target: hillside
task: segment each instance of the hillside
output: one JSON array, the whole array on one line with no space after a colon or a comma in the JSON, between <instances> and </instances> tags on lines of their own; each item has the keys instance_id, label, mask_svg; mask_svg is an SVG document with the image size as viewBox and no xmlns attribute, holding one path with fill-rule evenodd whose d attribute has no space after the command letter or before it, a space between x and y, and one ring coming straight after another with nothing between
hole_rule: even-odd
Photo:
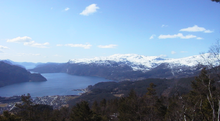
<instances>
[{"instance_id":1,"label":"hillside","mask_svg":"<svg viewBox=\"0 0 220 121\"><path fill-rule=\"evenodd\" d=\"M149 87L150 83L154 83L156 86L155 88L157 96L169 97L180 94L188 94L191 89L191 81L195 80L195 77L190 77L190 78L170 79L160 79L152 78L135 81L131 81L113 82L101 82L96 84L92 86L91 85L87 87L86 92L87 93L84 93L80 96L76 98L72 99L68 101L68 104L73 105L74 105L82 100L85 100L91 103L95 101L100 101L104 98L107 100L109 100L122 97L126 97L132 89L136 92L138 96L142 96L146 94L147 92L147 87Z\"/></svg>"},{"instance_id":2,"label":"hillside","mask_svg":"<svg viewBox=\"0 0 220 121\"><path fill-rule=\"evenodd\" d=\"M46 81L46 77L45 79L42 75L38 74L31 74L30 72L23 68L18 66L12 65L9 64L4 62L0 61L0 87L12 84L24 82L33 81Z\"/></svg>"},{"instance_id":3,"label":"hillside","mask_svg":"<svg viewBox=\"0 0 220 121\"><path fill-rule=\"evenodd\" d=\"M158 56L146 56L134 54L118 54L106 57L99 57L88 59L73 59L69 60L69 62L61 64L55 63L42 64L33 69L29 70L42 73L47 73L64 72L70 74L84 76L94 76L101 77L113 80L121 81L128 80L133 80L131 81L147 78L180 78L196 76L199 72L203 66L209 64L203 59L210 59L215 64L217 60L209 58L209 53L207 53L202 56L198 55L176 59L170 59Z\"/></svg>"}]
</instances>

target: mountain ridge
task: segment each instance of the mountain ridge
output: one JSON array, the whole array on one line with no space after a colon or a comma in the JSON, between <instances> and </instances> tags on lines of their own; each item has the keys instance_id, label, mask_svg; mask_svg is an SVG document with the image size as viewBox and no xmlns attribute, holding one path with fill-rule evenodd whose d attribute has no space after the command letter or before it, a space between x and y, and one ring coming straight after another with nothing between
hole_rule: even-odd
<instances>
[{"instance_id":1,"label":"mountain ridge","mask_svg":"<svg viewBox=\"0 0 220 121\"><path fill-rule=\"evenodd\" d=\"M118 54L106 57L98 57L90 59L72 59L65 63L42 64L33 69L29 69L32 71L42 73L65 73L73 75L84 76L95 76L104 78L112 80L121 81L128 80L133 81L148 78L168 78L166 79L175 78L182 78L196 76L204 66L204 65L208 65L207 61L211 60L217 63L217 59L210 58L210 54L206 53L201 56L200 55L185 57L187 58L174 59L170 59L164 58L160 56L146 56L134 54Z\"/></svg>"},{"instance_id":2,"label":"mountain ridge","mask_svg":"<svg viewBox=\"0 0 220 121\"><path fill-rule=\"evenodd\" d=\"M123 63L131 66L134 71L140 70L144 72L156 67L163 63L167 63L171 66L169 67L172 68L172 66L189 66L191 67L199 65L197 64L207 65L209 64L205 61L207 60L218 61L214 58L210 58L210 53L206 53L201 55L196 55L182 58L172 59L167 58L163 58L163 56L147 56L135 54L116 54L111 56L103 57L98 57L87 59L70 59L68 63L72 64L76 63L81 64L89 64L93 63L100 64L106 63L104 64L110 64L109 61L114 61L118 63ZM216 63L215 61L214 63Z\"/></svg>"}]
</instances>

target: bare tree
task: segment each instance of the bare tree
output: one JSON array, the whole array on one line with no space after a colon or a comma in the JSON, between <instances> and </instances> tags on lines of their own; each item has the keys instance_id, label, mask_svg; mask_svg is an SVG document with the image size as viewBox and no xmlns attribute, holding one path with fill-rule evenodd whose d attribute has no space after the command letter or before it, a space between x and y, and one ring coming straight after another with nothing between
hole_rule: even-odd
<instances>
[{"instance_id":1,"label":"bare tree","mask_svg":"<svg viewBox=\"0 0 220 121\"><path fill-rule=\"evenodd\" d=\"M206 85L203 81L203 79L201 79L204 84L204 86L207 90L208 91L206 95L208 101L213 113L213 121L217 120L219 121L220 119L220 92L220 72L220 44L218 39L215 44L210 47L208 53L204 54L201 54L204 60L203 65L204 63L207 68L207 72L208 82ZM213 83L214 83L214 85L210 84Z\"/></svg>"}]
</instances>

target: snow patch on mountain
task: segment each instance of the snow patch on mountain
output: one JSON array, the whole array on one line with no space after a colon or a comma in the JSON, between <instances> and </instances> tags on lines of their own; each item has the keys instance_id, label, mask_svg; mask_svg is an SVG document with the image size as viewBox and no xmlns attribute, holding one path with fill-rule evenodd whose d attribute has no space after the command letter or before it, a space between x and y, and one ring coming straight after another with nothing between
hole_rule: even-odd
<instances>
[{"instance_id":1,"label":"snow patch on mountain","mask_svg":"<svg viewBox=\"0 0 220 121\"><path fill-rule=\"evenodd\" d=\"M110 61L111 62L114 62L126 64L131 67L134 71L140 70L142 71L146 71L156 67L163 63L168 63L171 69L175 67L186 66L192 67L197 65L200 64L204 65L208 65L211 63L212 63L216 64L218 61L218 59L210 56L210 53L204 53L206 54L192 56L186 57L185 58L173 59L166 58L162 56L148 56L133 54L116 54L111 56L105 57L98 57L87 59L73 59L69 60L69 63L74 64L89 64L93 63L98 64L106 64L111 65Z\"/></svg>"}]
</instances>

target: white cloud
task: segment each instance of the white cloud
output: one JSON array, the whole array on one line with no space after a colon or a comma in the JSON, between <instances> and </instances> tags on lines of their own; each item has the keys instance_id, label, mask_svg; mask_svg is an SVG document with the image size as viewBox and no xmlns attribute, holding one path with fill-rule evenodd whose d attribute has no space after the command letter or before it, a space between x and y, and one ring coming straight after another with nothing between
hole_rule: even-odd
<instances>
[{"instance_id":1,"label":"white cloud","mask_svg":"<svg viewBox=\"0 0 220 121\"><path fill-rule=\"evenodd\" d=\"M41 48L45 48L47 47L45 46L50 44L48 42L42 43L37 43L34 41L33 41L31 37L25 36L23 37L19 37L11 39L8 39L7 42L18 42L22 43L27 46L29 46Z\"/></svg>"},{"instance_id":2,"label":"white cloud","mask_svg":"<svg viewBox=\"0 0 220 121\"><path fill-rule=\"evenodd\" d=\"M0 45L0 49L8 49L8 47Z\"/></svg>"},{"instance_id":3,"label":"white cloud","mask_svg":"<svg viewBox=\"0 0 220 121\"><path fill-rule=\"evenodd\" d=\"M202 39L204 38L198 37L195 39Z\"/></svg>"},{"instance_id":4,"label":"white cloud","mask_svg":"<svg viewBox=\"0 0 220 121\"><path fill-rule=\"evenodd\" d=\"M76 47L81 47L85 49L91 49L89 48L93 45L87 44L64 44L66 45L60 44L55 45L58 46L63 46Z\"/></svg>"},{"instance_id":5,"label":"white cloud","mask_svg":"<svg viewBox=\"0 0 220 121\"><path fill-rule=\"evenodd\" d=\"M179 34L169 35L170 34L166 35L161 35L157 38L161 39L174 38L188 39L192 38L196 38L198 36L192 35L185 35L185 36L181 33L177 33Z\"/></svg>"},{"instance_id":6,"label":"white cloud","mask_svg":"<svg viewBox=\"0 0 220 121\"><path fill-rule=\"evenodd\" d=\"M65 11L67 11L71 8L66 7L68 8L65 8Z\"/></svg>"},{"instance_id":7,"label":"white cloud","mask_svg":"<svg viewBox=\"0 0 220 121\"><path fill-rule=\"evenodd\" d=\"M8 47L0 45L0 53L5 53L1 50L5 49L8 49Z\"/></svg>"},{"instance_id":8,"label":"white cloud","mask_svg":"<svg viewBox=\"0 0 220 121\"><path fill-rule=\"evenodd\" d=\"M153 39L156 35L154 34L152 35L151 35L149 39Z\"/></svg>"},{"instance_id":9,"label":"white cloud","mask_svg":"<svg viewBox=\"0 0 220 121\"><path fill-rule=\"evenodd\" d=\"M26 36L22 37L19 37L11 39L8 39L7 42L30 42L32 39L30 37Z\"/></svg>"},{"instance_id":10,"label":"white cloud","mask_svg":"<svg viewBox=\"0 0 220 121\"><path fill-rule=\"evenodd\" d=\"M40 56L40 54L31 54L34 56Z\"/></svg>"},{"instance_id":11,"label":"white cloud","mask_svg":"<svg viewBox=\"0 0 220 121\"><path fill-rule=\"evenodd\" d=\"M204 33L212 33L214 31L209 30L205 30Z\"/></svg>"},{"instance_id":12,"label":"white cloud","mask_svg":"<svg viewBox=\"0 0 220 121\"><path fill-rule=\"evenodd\" d=\"M93 45L87 44L65 44L65 46L74 47L81 47L85 49L91 49L89 48Z\"/></svg>"},{"instance_id":13,"label":"white cloud","mask_svg":"<svg viewBox=\"0 0 220 121\"><path fill-rule=\"evenodd\" d=\"M87 16L91 14L96 12L98 8L99 10L99 7L95 4L92 4L88 6L84 9L86 10L83 10L80 14L80 15L84 15Z\"/></svg>"},{"instance_id":14,"label":"white cloud","mask_svg":"<svg viewBox=\"0 0 220 121\"><path fill-rule=\"evenodd\" d=\"M193 32L201 32L208 33L212 33L213 31L205 29L204 27L200 27L196 25L195 25L192 27L185 28L178 30L180 31Z\"/></svg>"},{"instance_id":15,"label":"white cloud","mask_svg":"<svg viewBox=\"0 0 220 121\"><path fill-rule=\"evenodd\" d=\"M171 54L176 54L176 52L175 51L171 51Z\"/></svg>"},{"instance_id":16,"label":"white cloud","mask_svg":"<svg viewBox=\"0 0 220 121\"><path fill-rule=\"evenodd\" d=\"M168 25L164 25L164 24L160 27L168 27Z\"/></svg>"},{"instance_id":17,"label":"white cloud","mask_svg":"<svg viewBox=\"0 0 220 121\"><path fill-rule=\"evenodd\" d=\"M29 42L25 42L24 45L35 47L42 48L46 48L48 47L46 46L50 44L48 42L42 43L36 43L35 41L31 41Z\"/></svg>"},{"instance_id":18,"label":"white cloud","mask_svg":"<svg viewBox=\"0 0 220 121\"><path fill-rule=\"evenodd\" d=\"M113 48L117 46L118 45L111 44L109 45L100 45L97 47L102 48Z\"/></svg>"},{"instance_id":19,"label":"white cloud","mask_svg":"<svg viewBox=\"0 0 220 121\"><path fill-rule=\"evenodd\" d=\"M62 44L58 44L55 46L64 46Z\"/></svg>"}]
</instances>

